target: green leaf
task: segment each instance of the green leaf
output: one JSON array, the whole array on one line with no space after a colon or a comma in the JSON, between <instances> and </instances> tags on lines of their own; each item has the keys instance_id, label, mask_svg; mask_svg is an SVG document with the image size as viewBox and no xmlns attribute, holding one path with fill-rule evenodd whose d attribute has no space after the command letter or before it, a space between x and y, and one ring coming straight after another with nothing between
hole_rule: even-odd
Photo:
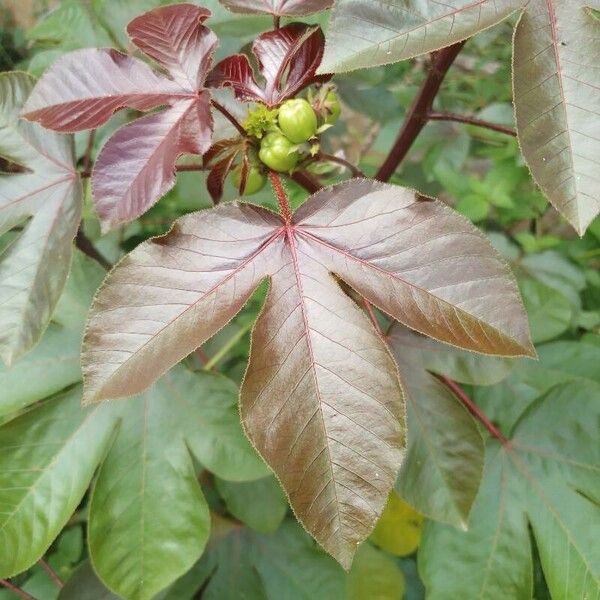
<instances>
[{"instance_id":1,"label":"green leaf","mask_svg":"<svg viewBox=\"0 0 600 600\"><path fill-rule=\"evenodd\" d=\"M81 380L80 355L81 341L88 309L94 293L105 273L97 263L79 252L75 252L70 272L52 320L39 344L25 357L10 368L0 365L0 388L3 392L0 398L0 417L10 414L38 400L49 396Z\"/></svg>"},{"instance_id":2,"label":"green leaf","mask_svg":"<svg viewBox=\"0 0 600 600\"><path fill-rule=\"evenodd\" d=\"M403 598L405 585L402 572L396 563L382 552L367 544L363 544L357 552L352 568L349 573L348 591L348 600L396 600Z\"/></svg>"},{"instance_id":3,"label":"green leaf","mask_svg":"<svg viewBox=\"0 0 600 600\"><path fill-rule=\"evenodd\" d=\"M554 387L531 406L516 425L509 444L500 445L497 440L489 440L484 481L472 513L469 532L460 532L431 521L426 527L419 557L420 570L426 585L429 598L463 597L484 599L511 598L529 600L532 594L532 563L528 523L533 531L547 584L554 599L597 597L600 591L600 507L593 501L599 498L600 447L597 442L597 424L600 417L600 385L590 381L577 381Z\"/></svg>"},{"instance_id":4,"label":"green leaf","mask_svg":"<svg viewBox=\"0 0 600 600\"><path fill-rule=\"evenodd\" d=\"M573 310L568 299L558 291L534 279L524 277L519 280L519 285L528 316L533 343L548 341L559 336L568 329L573 318Z\"/></svg>"},{"instance_id":5,"label":"green leaf","mask_svg":"<svg viewBox=\"0 0 600 600\"><path fill-rule=\"evenodd\" d=\"M24 72L0 73L0 156L22 167L20 172L0 175L0 237L21 225L22 229L0 255L0 356L7 366L32 348L43 334L62 291L71 263L72 243L80 218L82 202L81 183L75 169L71 136L60 135L18 118L25 100L33 87L34 79Z\"/></svg>"},{"instance_id":6,"label":"green leaf","mask_svg":"<svg viewBox=\"0 0 600 600\"><path fill-rule=\"evenodd\" d=\"M570 341L559 341L537 346L539 361L533 361L528 359L520 360L509 377L501 383L491 387L474 389L474 398L488 416L504 431L509 431L518 418L532 401L555 385L576 379L583 378L600 382L600 372L598 368L600 361L600 347L585 339L578 342Z\"/></svg>"},{"instance_id":7,"label":"green leaf","mask_svg":"<svg viewBox=\"0 0 600 600\"><path fill-rule=\"evenodd\" d=\"M67 582L60 592L57 600L117 600L120 598L107 589L97 576L92 567L90 562L86 560L79 566L75 572Z\"/></svg>"},{"instance_id":8,"label":"green leaf","mask_svg":"<svg viewBox=\"0 0 600 600\"><path fill-rule=\"evenodd\" d=\"M395 323L390 334L390 345L398 366L407 399L409 447L396 486L401 495L420 512L430 517L464 528L482 476L483 458L483 441L476 424L467 410L447 387L424 369L446 371L446 365L469 378L470 369L462 370L461 364L475 364L476 360L464 362L466 352L454 349L426 339ZM479 357L483 364L500 365L502 359ZM492 379L498 376L497 372L491 375Z\"/></svg>"},{"instance_id":9,"label":"green leaf","mask_svg":"<svg viewBox=\"0 0 600 600\"><path fill-rule=\"evenodd\" d=\"M216 486L228 509L231 514L256 531L264 533L270 533L276 531L282 522L288 510L288 503L280 485L273 476L249 482L228 482L219 478L215 480Z\"/></svg>"},{"instance_id":10,"label":"green leaf","mask_svg":"<svg viewBox=\"0 0 600 600\"><path fill-rule=\"evenodd\" d=\"M9 577L27 569L41 557L65 524L81 500L96 468L106 451L115 427L115 421L106 410L84 410L80 408L81 389L77 387L28 411L0 428L0 546L0 577Z\"/></svg>"}]
</instances>

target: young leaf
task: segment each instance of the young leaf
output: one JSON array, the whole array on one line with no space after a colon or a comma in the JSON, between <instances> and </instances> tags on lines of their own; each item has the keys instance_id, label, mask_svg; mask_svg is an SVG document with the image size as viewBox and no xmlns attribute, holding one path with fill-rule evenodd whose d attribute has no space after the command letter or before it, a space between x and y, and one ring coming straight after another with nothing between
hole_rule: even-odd
<instances>
[{"instance_id":1,"label":"young leaf","mask_svg":"<svg viewBox=\"0 0 600 600\"><path fill-rule=\"evenodd\" d=\"M484 446L482 437L474 420L466 409L446 386L426 370L437 347L442 352L462 352L451 348L447 350L439 343L417 335L399 324L394 324L389 336L389 342L404 383L407 400L409 443L407 456L402 466L396 487L402 496L420 512L431 518L466 529L471 508L479 488L484 464ZM476 356L484 361L504 360L494 357Z\"/></svg>"},{"instance_id":2,"label":"young leaf","mask_svg":"<svg viewBox=\"0 0 600 600\"><path fill-rule=\"evenodd\" d=\"M61 57L39 80L24 109L25 117L57 131L77 131L97 127L107 121L114 111L127 107L145 111L164 105L166 110L148 115L119 129L104 146L95 165L92 179L95 206L105 229L139 217L175 184L175 161L183 153L202 154L210 147L213 125L210 107L210 94L203 86L218 39L203 23L210 14L208 10L189 4L178 4L154 9L131 21L127 29L133 43L167 71L170 78L155 72L143 62L109 49L88 49L76 51Z\"/></svg>"},{"instance_id":3,"label":"young leaf","mask_svg":"<svg viewBox=\"0 0 600 600\"><path fill-rule=\"evenodd\" d=\"M522 150L534 178L552 204L581 235L600 211L599 181L597 176L600 139L597 128L589 124L600 118L600 106L598 92L600 88L600 72L596 67L600 58L600 23L591 13L589 7L594 4L586 0L533 0L528 2L516 28L514 38L513 84L517 129Z\"/></svg>"},{"instance_id":4,"label":"young leaf","mask_svg":"<svg viewBox=\"0 0 600 600\"><path fill-rule=\"evenodd\" d=\"M246 14L265 13L271 14L275 16L305 16L309 14L322 11L331 7L334 0L220 0L221 4L233 12Z\"/></svg>"},{"instance_id":5,"label":"young leaf","mask_svg":"<svg viewBox=\"0 0 600 600\"><path fill-rule=\"evenodd\" d=\"M0 73L0 156L21 167L20 172L2 175L0 189L0 235L4 235L16 226L23 226L0 256L0 357L8 365L33 347L45 329L63 288L70 265L72 242L79 222L82 202L80 181L74 167L71 138L47 131L36 125L19 120L19 113L34 84L33 78L25 73Z\"/></svg>"},{"instance_id":6,"label":"young leaf","mask_svg":"<svg viewBox=\"0 0 600 600\"><path fill-rule=\"evenodd\" d=\"M501 259L474 226L438 201L424 199L411 190L366 180L356 180L319 191L296 212L290 225L263 208L235 202L181 218L168 235L142 243L109 275L93 306L84 345L85 402L132 395L144 390L160 375L213 335L239 311L263 278L271 277L271 289L254 331L251 357L241 395L242 416L248 435L281 480L302 523L343 564L348 567L357 544L368 535L382 509L401 461L404 445L403 407L395 367L386 347L361 310L342 291L334 276L339 277L378 307L413 328L455 345L489 354L532 354L526 319L515 284Z\"/></svg>"},{"instance_id":7,"label":"young leaf","mask_svg":"<svg viewBox=\"0 0 600 600\"><path fill-rule=\"evenodd\" d=\"M517 130L522 151L533 177L552 204L581 235L600 211L600 198L597 192L598 182L595 171L600 150L600 136L588 130L590 118L600 116L597 91L600 86L599 70L594 68L600 56L600 23L590 10L592 3L582 0L507 0L500 3L493 0L454 0L443 3L423 3L416 0L401 3L361 0L338 0L333 9L323 61L319 73L336 72L389 63L433 51L473 35L500 21L517 10L523 8L514 36L513 83Z\"/></svg>"},{"instance_id":8,"label":"young leaf","mask_svg":"<svg viewBox=\"0 0 600 600\"><path fill-rule=\"evenodd\" d=\"M423 2L419 0L390 1L384 0L337 0L333 8L328 31L324 58L319 69L320 73L342 72L371 66L387 64L437 50L467 38L499 22L524 5L525 0L504 0L500 2L493 0L448 0L444 2Z\"/></svg>"},{"instance_id":9,"label":"young leaf","mask_svg":"<svg viewBox=\"0 0 600 600\"><path fill-rule=\"evenodd\" d=\"M260 35L252 44L252 51L257 60L260 74L264 80L264 85L258 84L248 57L242 54L227 57L215 66L207 78L206 85L214 87L231 87L238 99L249 102L258 101L270 106L274 106L295 95L306 87L319 81L326 81L330 76L319 76L315 74L323 55L324 37L321 28L300 23L292 23L284 27Z\"/></svg>"},{"instance_id":10,"label":"young leaf","mask_svg":"<svg viewBox=\"0 0 600 600\"><path fill-rule=\"evenodd\" d=\"M597 442L597 425L600 414L600 387L597 383L579 381L555 387L533 404L517 424L508 444L502 446L495 440L489 440L484 481L473 510L467 533L431 521L426 527L419 557L420 571L427 586L427 598L469 597L494 600L500 597L532 598L532 561L528 524L536 540L546 581L553 598L585 598L600 594L600 550L597 541L600 536L600 510L594 499L598 498L598 471L600 467L600 447Z\"/></svg>"}]
</instances>

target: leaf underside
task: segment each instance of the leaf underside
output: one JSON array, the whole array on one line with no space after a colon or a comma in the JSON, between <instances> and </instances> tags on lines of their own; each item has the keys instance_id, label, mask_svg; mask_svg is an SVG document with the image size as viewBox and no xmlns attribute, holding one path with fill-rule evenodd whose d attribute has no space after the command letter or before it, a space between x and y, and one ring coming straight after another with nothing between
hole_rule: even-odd
<instances>
[{"instance_id":1,"label":"leaf underside","mask_svg":"<svg viewBox=\"0 0 600 600\"><path fill-rule=\"evenodd\" d=\"M452 0L442 3L425 3L415 0L400 3L360 0L338 0L333 9L324 56L319 71L323 73L344 71L390 63L433 51L469 37L499 22L517 10L523 10L514 34L513 83L517 132L524 157L536 182L553 205L581 235L600 211L597 170L600 147L600 133L596 124L600 121L600 71L597 66L600 55L600 23L589 10L597 4L586 0L510 0L502 3L492 0Z\"/></svg>"},{"instance_id":2,"label":"leaf underside","mask_svg":"<svg viewBox=\"0 0 600 600\"><path fill-rule=\"evenodd\" d=\"M221 4L233 12L246 14L267 13L276 16L303 16L322 11L331 7L334 0L220 0Z\"/></svg>"},{"instance_id":3,"label":"leaf underside","mask_svg":"<svg viewBox=\"0 0 600 600\"><path fill-rule=\"evenodd\" d=\"M402 459L405 444L404 408L396 368L386 346L357 305L341 289L336 278L342 279L367 299L406 325L451 344L482 352L507 355L532 353L526 320L515 284L505 265L482 235L467 221L437 201L425 200L410 190L366 180L356 180L317 192L298 210L289 226L268 210L247 204L232 203L182 217L167 235L141 244L111 272L93 305L84 343L83 362L86 403L135 394L147 388L157 377L211 337L237 313L265 277L271 282L268 298L254 330L251 357L241 393L241 412L247 435L281 480L297 516L312 535L347 568L359 542L368 535L382 509Z\"/></svg>"}]
</instances>

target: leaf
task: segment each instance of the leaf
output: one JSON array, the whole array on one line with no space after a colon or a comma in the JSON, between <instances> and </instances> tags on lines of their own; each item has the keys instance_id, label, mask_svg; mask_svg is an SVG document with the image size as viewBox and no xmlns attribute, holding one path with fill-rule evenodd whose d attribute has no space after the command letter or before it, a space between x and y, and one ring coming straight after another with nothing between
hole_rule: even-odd
<instances>
[{"instance_id":1,"label":"leaf","mask_svg":"<svg viewBox=\"0 0 600 600\"><path fill-rule=\"evenodd\" d=\"M271 14L275 16L303 16L325 10L332 6L334 0L220 0L223 5L233 12L246 14L265 13Z\"/></svg>"},{"instance_id":2,"label":"leaf","mask_svg":"<svg viewBox=\"0 0 600 600\"><path fill-rule=\"evenodd\" d=\"M139 217L175 184L175 161L183 153L203 154L210 146L213 127L210 105L210 94L203 86L218 39L203 23L211 12L188 3L155 8L130 22L128 32L133 43L168 72L170 78L155 72L144 63L114 50L104 49L87 49L69 53L55 62L35 87L24 109L25 117L39 122L45 127L62 132L94 128L106 122L115 111L125 107L146 111L165 104L166 110L148 115L117 130L102 149L95 164L92 179L95 206L105 230Z\"/></svg>"},{"instance_id":3,"label":"leaf","mask_svg":"<svg viewBox=\"0 0 600 600\"><path fill-rule=\"evenodd\" d=\"M338 285L332 273L388 314L414 328L464 348L495 354L531 354L526 321L515 285L501 259L475 227L438 201L423 199L410 190L366 180L356 180L317 192L296 212L290 225L266 209L236 202L182 217L168 235L142 243L109 275L92 308L84 345L85 403L132 395L146 389L157 377L211 337L237 313L264 278L271 278L271 290L253 333L250 362L241 393L241 412L247 435L281 481L301 522L347 568L356 547L373 528L394 482L404 449L403 405L395 367L386 347L363 313Z\"/></svg>"},{"instance_id":4,"label":"leaf","mask_svg":"<svg viewBox=\"0 0 600 600\"><path fill-rule=\"evenodd\" d=\"M334 5L330 20L324 57L319 72L324 73L340 72L386 64L434 51L465 39L501 21L523 5L523 0L506 0L499 2L492 0L449 0L445 2L424 2L417 0L388 1L384 0L337 0Z\"/></svg>"},{"instance_id":5,"label":"leaf","mask_svg":"<svg viewBox=\"0 0 600 600\"><path fill-rule=\"evenodd\" d=\"M534 400L555 385L582 378L600 382L600 372L597 367L600 362L600 348L582 340L577 342L571 341L557 341L538 346L539 361L521 361L515 368L508 379L498 385L474 389L474 398L488 416L504 431L510 431L517 419Z\"/></svg>"},{"instance_id":6,"label":"leaf","mask_svg":"<svg viewBox=\"0 0 600 600\"><path fill-rule=\"evenodd\" d=\"M349 586L348 600L396 600L404 597L405 582L402 572L396 563L385 554L368 544L364 544L358 549L353 566L349 573Z\"/></svg>"},{"instance_id":7,"label":"leaf","mask_svg":"<svg viewBox=\"0 0 600 600\"><path fill-rule=\"evenodd\" d=\"M288 508L288 504L279 484L272 476L255 481L235 483L219 479L215 479L216 487L231 514L256 531L263 533L272 533L278 529L286 515Z\"/></svg>"},{"instance_id":8,"label":"leaf","mask_svg":"<svg viewBox=\"0 0 600 600\"><path fill-rule=\"evenodd\" d=\"M80 357L81 340L89 306L96 289L106 273L97 263L79 252L75 252L69 275L52 319L44 335L36 347L24 358L10 368L0 366L0 388L2 392L0 399L0 417L13 413L37 401L60 391L72 384L79 382L81 378Z\"/></svg>"},{"instance_id":9,"label":"leaf","mask_svg":"<svg viewBox=\"0 0 600 600\"><path fill-rule=\"evenodd\" d=\"M260 74L264 80L264 86L258 83L247 55L239 54L228 57L218 63L207 77L207 87L231 87L236 97L240 100L250 102L259 101L270 107L278 104L286 99L294 96L304 88L314 83L325 81L330 77L315 75L323 54L324 38L321 28L300 23L291 23L276 30L264 33L257 37L252 45L252 52L257 60Z\"/></svg>"},{"instance_id":10,"label":"leaf","mask_svg":"<svg viewBox=\"0 0 600 600\"><path fill-rule=\"evenodd\" d=\"M573 310L567 298L553 288L528 277L523 277L519 282L520 288L528 314L533 342L538 343L550 340L559 336L567 330L573 318Z\"/></svg>"},{"instance_id":11,"label":"leaf","mask_svg":"<svg viewBox=\"0 0 600 600\"><path fill-rule=\"evenodd\" d=\"M588 1L534 0L529 2L517 25L514 37L513 85L517 129L523 154L534 178L551 203L581 235L600 210L600 198L598 194L597 158L600 154L600 137L594 127L590 128L590 123L599 118L598 89L600 85L600 76L595 66L600 55L600 23L590 13Z\"/></svg>"},{"instance_id":12,"label":"leaf","mask_svg":"<svg viewBox=\"0 0 600 600\"><path fill-rule=\"evenodd\" d=\"M371 541L384 550L398 556L404 556L414 553L420 542L423 516L403 500L396 492L392 491L382 515L370 537Z\"/></svg>"},{"instance_id":13,"label":"leaf","mask_svg":"<svg viewBox=\"0 0 600 600\"><path fill-rule=\"evenodd\" d=\"M596 172L600 150L600 136L588 127L589 121L600 114L597 91L600 86L600 76L595 66L600 55L600 23L593 15L587 0L572 2L565 0L509 0L499 3L494 0L453 0L449 2L424 3L419 0L396 2L357 0L338 0L333 9L320 73L339 72L389 63L427 53L467 38L497 23L519 9L523 8L514 34L513 83L517 131L522 151L534 179L552 204L581 235L600 211Z\"/></svg>"},{"instance_id":14,"label":"leaf","mask_svg":"<svg viewBox=\"0 0 600 600\"><path fill-rule=\"evenodd\" d=\"M119 597L115 595L106 588L94 572L90 562L87 560L82 563L60 591L58 600L118 600Z\"/></svg>"},{"instance_id":15,"label":"leaf","mask_svg":"<svg viewBox=\"0 0 600 600\"><path fill-rule=\"evenodd\" d=\"M478 491L483 470L484 454L483 440L475 422L467 410L449 389L425 369L440 372L437 353L460 359L468 353L451 348L446 349L442 344L419 336L402 326L394 323L389 336L389 342L400 371L407 399L409 447L396 486L401 495L420 512L434 519L466 529L470 511ZM475 356L474 365L478 358L484 366L487 361L501 361L507 359L479 356ZM452 377L455 373L442 367L441 372Z\"/></svg>"},{"instance_id":16,"label":"leaf","mask_svg":"<svg viewBox=\"0 0 600 600\"><path fill-rule=\"evenodd\" d=\"M0 196L0 237L19 225L23 228L5 249L0 257L0 356L7 366L31 349L38 341L46 327L64 286L70 265L72 242L79 222L82 202L80 181L74 167L71 138L45 131L41 127L18 120L21 108L34 83L33 78L23 72L0 73L0 156L22 167L22 172L6 175L2 174Z\"/></svg>"},{"instance_id":17,"label":"leaf","mask_svg":"<svg viewBox=\"0 0 600 600\"><path fill-rule=\"evenodd\" d=\"M420 571L426 585L428 598L469 597L485 599L504 597L528 599L532 597L532 562L528 525L532 530L539 552L544 573L552 598L563 599L593 597L600 592L600 556L597 541L600 534L600 511L595 501L599 497L598 476L600 457L597 441L597 422L600 415L600 387L597 383L577 381L555 387L533 404L516 425L509 444L502 446L495 440L490 440L484 482L473 511L468 532L459 532L444 525L431 522L426 526L419 556Z\"/></svg>"}]
</instances>

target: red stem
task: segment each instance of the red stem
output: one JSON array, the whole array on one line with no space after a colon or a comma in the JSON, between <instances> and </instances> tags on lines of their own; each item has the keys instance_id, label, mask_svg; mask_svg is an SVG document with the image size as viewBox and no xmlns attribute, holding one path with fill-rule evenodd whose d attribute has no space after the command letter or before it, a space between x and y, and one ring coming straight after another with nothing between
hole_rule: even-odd
<instances>
[{"instance_id":1,"label":"red stem","mask_svg":"<svg viewBox=\"0 0 600 600\"><path fill-rule=\"evenodd\" d=\"M473 117L458 114L449 112L429 112L427 116L428 120L450 121L468 124L492 130L516 137L516 131L512 128Z\"/></svg>"},{"instance_id":2,"label":"red stem","mask_svg":"<svg viewBox=\"0 0 600 600\"><path fill-rule=\"evenodd\" d=\"M274 29L277 30L280 28L280 23L281 19L279 15L273 15L273 21Z\"/></svg>"},{"instance_id":3,"label":"red stem","mask_svg":"<svg viewBox=\"0 0 600 600\"><path fill-rule=\"evenodd\" d=\"M107 260L104 257L95 247L82 230L80 226L75 238L75 244L78 249L88 256L96 261L107 270L111 269L113 265Z\"/></svg>"},{"instance_id":4,"label":"red stem","mask_svg":"<svg viewBox=\"0 0 600 600\"><path fill-rule=\"evenodd\" d=\"M223 114L234 126L243 137L247 137L247 133L237 119L230 113L228 109L213 98L211 101L212 106L217 110Z\"/></svg>"},{"instance_id":5,"label":"red stem","mask_svg":"<svg viewBox=\"0 0 600 600\"><path fill-rule=\"evenodd\" d=\"M431 68L408 112L397 138L386 159L374 177L380 181L388 181L408 152L417 137L427 122L428 115L431 111L433 102L450 67L461 50L465 42L463 41L440 50L433 55Z\"/></svg>"},{"instance_id":6,"label":"red stem","mask_svg":"<svg viewBox=\"0 0 600 600\"><path fill-rule=\"evenodd\" d=\"M282 182L278 174L274 171L270 169L269 174L271 183L277 197L280 208L280 210L286 224L290 225L292 216L286 192Z\"/></svg>"},{"instance_id":7,"label":"red stem","mask_svg":"<svg viewBox=\"0 0 600 600\"><path fill-rule=\"evenodd\" d=\"M96 130L94 129L90 131L85 152L83 159L82 166L84 172L89 172L91 169L91 155L92 153Z\"/></svg>"},{"instance_id":8,"label":"red stem","mask_svg":"<svg viewBox=\"0 0 600 600\"><path fill-rule=\"evenodd\" d=\"M364 173L357 167L348 161L340 157L333 155L322 153L317 154L317 160L328 162L332 162L340 165L346 168L351 172L353 177L365 177Z\"/></svg>"},{"instance_id":9,"label":"red stem","mask_svg":"<svg viewBox=\"0 0 600 600\"><path fill-rule=\"evenodd\" d=\"M323 186L313 177L305 171L298 170L293 172L291 176L292 179L311 194L316 192L320 190Z\"/></svg>"},{"instance_id":10,"label":"red stem","mask_svg":"<svg viewBox=\"0 0 600 600\"><path fill-rule=\"evenodd\" d=\"M445 376L436 374L436 377L452 391L469 411L488 431L491 435L497 439L504 445L508 445L509 441L495 426L477 405L469 397L459 385L451 379Z\"/></svg>"},{"instance_id":11,"label":"red stem","mask_svg":"<svg viewBox=\"0 0 600 600\"><path fill-rule=\"evenodd\" d=\"M387 343L385 334L381 328L380 324L377 318L372 305L366 298L363 298L363 303L367 312L368 316L377 332L383 340Z\"/></svg>"},{"instance_id":12,"label":"red stem","mask_svg":"<svg viewBox=\"0 0 600 600\"><path fill-rule=\"evenodd\" d=\"M43 558L38 561L40 565L46 572L56 585L60 588L64 587L64 583L58 575Z\"/></svg>"},{"instance_id":13,"label":"red stem","mask_svg":"<svg viewBox=\"0 0 600 600\"><path fill-rule=\"evenodd\" d=\"M5 579L0 579L0 584L10 591L24 600L36 600L35 598L11 583Z\"/></svg>"}]
</instances>

